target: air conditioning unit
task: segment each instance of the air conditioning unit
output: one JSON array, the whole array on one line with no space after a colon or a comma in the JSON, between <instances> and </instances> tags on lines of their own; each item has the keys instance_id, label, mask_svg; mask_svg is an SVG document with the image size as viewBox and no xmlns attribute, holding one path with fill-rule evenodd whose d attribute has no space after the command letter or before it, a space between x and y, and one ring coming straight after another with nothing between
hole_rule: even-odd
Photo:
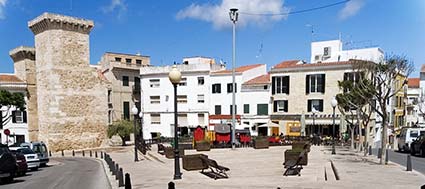
<instances>
[{"instance_id":1,"label":"air conditioning unit","mask_svg":"<svg viewBox=\"0 0 425 189\"><path fill-rule=\"evenodd\" d=\"M323 57L330 57L331 55L331 47L324 47L324 50Z\"/></svg>"}]
</instances>

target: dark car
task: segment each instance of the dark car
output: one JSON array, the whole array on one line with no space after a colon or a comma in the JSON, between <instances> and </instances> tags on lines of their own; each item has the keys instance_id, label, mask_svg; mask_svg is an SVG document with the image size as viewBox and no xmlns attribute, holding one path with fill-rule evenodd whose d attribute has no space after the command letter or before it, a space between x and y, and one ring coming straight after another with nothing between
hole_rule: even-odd
<instances>
[{"instance_id":1,"label":"dark car","mask_svg":"<svg viewBox=\"0 0 425 189\"><path fill-rule=\"evenodd\" d=\"M16 174L19 176L22 176L26 174L28 167L26 160L26 159L23 153L17 151L11 150L12 154L14 154L15 158L16 158L16 162L18 167L17 166L17 170Z\"/></svg>"},{"instance_id":2,"label":"dark car","mask_svg":"<svg viewBox=\"0 0 425 189\"><path fill-rule=\"evenodd\" d=\"M425 157L425 135L422 135L419 137L411 143L411 155L416 155L418 152L420 156Z\"/></svg>"},{"instance_id":3,"label":"dark car","mask_svg":"<svg viewBox=\"0 0 425 189\"><path fill-rule=\"evenodd\" d=\"M2 182L12 182L14 177L17 170L17 166L15 157L13 155L10 151L7 145L0 144L0 177Z\"/></svg>"}]
</instances>

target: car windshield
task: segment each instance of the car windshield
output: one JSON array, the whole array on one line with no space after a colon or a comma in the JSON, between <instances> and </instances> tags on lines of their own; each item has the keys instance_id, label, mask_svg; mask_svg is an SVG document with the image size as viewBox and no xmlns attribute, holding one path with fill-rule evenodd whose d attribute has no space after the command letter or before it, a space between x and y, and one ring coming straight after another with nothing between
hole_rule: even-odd
<instances>
[{"instance_id":1,"label":"car windshield","mask_svg":"<svg viewBox=\"0 0 425 189\"><path fill-rule=\"evenodd\" d=\"M415 138L419 136L419 131L417 130L413 130L411 131L410 132L410 137Z\"/></svg>"},{"instance_id":2,"label":"car windshield","mask_svg":"<svg viewBox=\"0 0 425 189\"><path fill-rule=\"evenodd\" d=\"M38 153L42 153L41 145L34 145L33 148L34 152Z\"/></svg>"},{"instance_id":3,"label":"car windshield","mask_svg":"<svg viewBox=\"0 0 425 189\"><path fill-rule=\"evenodd\" d=\"M34 154L34 153L31 149L25 148L21 148L16 151L18 151L24 154Z\"/></svg>"}]
</instances>

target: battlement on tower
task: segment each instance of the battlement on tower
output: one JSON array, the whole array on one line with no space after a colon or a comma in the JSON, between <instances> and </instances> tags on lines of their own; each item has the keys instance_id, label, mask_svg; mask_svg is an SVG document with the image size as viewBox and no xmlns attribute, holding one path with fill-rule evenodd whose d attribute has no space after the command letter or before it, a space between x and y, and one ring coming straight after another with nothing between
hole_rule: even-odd
<instances>
[{"instance_id":1,"label":"battlement on tower","mask_svg":"<svg viewBox=\"0 0 425 189\"><path fill-rule=\"evenodd\" d=\"M50 13L43 13L43 14L28 22L28 26L35 35L36 35L43 32L47 30L61 29L62 30L73 31L85 34L89 34L91 30L94 26L94 22L91 20L84 19L56 14Z\"/></svg>"},{"instance_id":2,"label":"battlement on tower","mask_svg":"<svg viewBox=\"0 0 425 189\"><path fill-rule=\"evenodd\" d=\"M35 48L33 47L19 46L21 47L18 47L9 51L9 54L11 58L12 58L15 63L25 59L27 59L35 61Z\"/></svg>"}]
</instances>

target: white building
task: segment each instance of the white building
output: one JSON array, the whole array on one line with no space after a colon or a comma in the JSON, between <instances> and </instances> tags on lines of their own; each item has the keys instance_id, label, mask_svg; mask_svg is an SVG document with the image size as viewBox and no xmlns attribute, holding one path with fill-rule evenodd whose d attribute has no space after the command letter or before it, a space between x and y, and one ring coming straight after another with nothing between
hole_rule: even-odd
<instances>
[{"instance_id":1,"label":"white building","mask_svg":"<svg viewBox=\"0 0 425 189\"><path fill-rule=\"evenodd\" d=\"M9 144L25 142L29 142L28 127L27 120L27 112L18 110L13 106L10 107L4 106L0 108L1 115L6 119L3 119L3 128L0 129L1 135L0 134L1 143L5 144L7 143ZM16 76L9 74L2 74L0 77L0 89L6 90L12 93L20 93L24 94L25 100L26 102L27 100L26 96L27 92L27 84ZM5 128L10 130L10 135L8 138L4 133Z\"/></svg>"},{"instance_id":2,"label":"white building","mask_svg":"<svg viewBox=\"0 0 425 189\"><path fill-rule=\"evenodd\" d=\"M423 106L420 101L422 97L422 91L420 87L420 78L408 78L407 98L406 111L406 126L413 126L417 123L423 125L424 123L423 114L420 109L420 107L424 107Z\"/></svg>"},{"instance_id":3,"label":"white building","mask_svg":"<svg viewBox=\"0 0 425 189\"><path fill-rule=\"evenodd\" d=\"M232 98L232 70L223 70L221 71L211 73L210 78L210 88L211 86L210 96L211 100L209 110L210 115L209 118L209 130L214 130L214 125L221 124L231 124ZM267 69L265 64L256 64L252 65L248 65L235 68L235 78L236 88L235 101L236 117L237 121L236 125L236 129L243 129L251 125L242 125L241 120L241 116L244 112L243 106L246 104L251 104L248 106L255 106L265 98L269 98L268 92L260 94L261 98L257 99L253 98L253 96L246 98L249 94L254 94L253 90L246 90L246 86L242 91L242 85L246 82L260 76L267 74ZM255 108L249 107L250 111L255 112ZM268 105L268 100L264 103Z\"/></svg>"},{"instance_id":4,"label":"white building","mask_svg":"<svg viewBox=\"0 0 425 189\"><path fill-rule=\"evenodd\" d=\"M210 73L214 71L224 70L224 65L215 64L214 59L202 57L183 58L183 64L178 64L177 68L182 74L182 79L177 90L178 114L178 122L181 135L186 135L198 126L205 127L208 125L208 118L210 107L210 94L211 88ZM149 139L158 136L172 137L174 134L174 91L172 83L169 80L168 75L171 70L172 66L161 66L159 67L154 66L150 67L143 67L140 69L141 87L141 92L143 119L143 128L144 138Z\"/></svg>"},{"instance_id":5,"label":"white building","mask_svg":"<svg viewBox=\"0 0 425 189\"><path fill-rule=\"evenodd\" d=\"M311 56L310 63L328 62L332 62L347 61L350 59L366 60L376 62L378 62L384 58L384 54L382 50L378 47L367 48L355 49L345 50L343 47L343 42L340 40L332 40L328 41L320 41L311 43Z\"/></svg>"}]
</instances>

